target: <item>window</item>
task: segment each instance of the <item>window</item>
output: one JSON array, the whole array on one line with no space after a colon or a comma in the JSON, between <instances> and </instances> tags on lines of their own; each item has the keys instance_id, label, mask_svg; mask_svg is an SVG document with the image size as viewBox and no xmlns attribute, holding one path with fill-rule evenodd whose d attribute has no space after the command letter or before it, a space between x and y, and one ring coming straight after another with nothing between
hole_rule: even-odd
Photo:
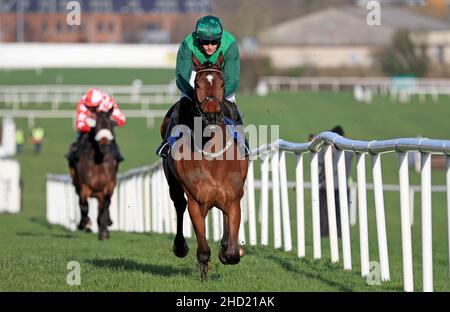
<instances>
[{"instance_id":1,"label":"window","mask_svg":"<svg viewBox=\"0 0 450 312\"><path fill-rule=\"evenodd\" d=\"M61 21L57 21L56 26L56 31L59 33L63 32L62 31L62 25Z\"/></svg>"},{"instance_id":2,"label":"window","mask_svg":"<svg viewBox=\"0 0 450 312\"><path fill-rule=\"evenodd\" d=\"M100 33L102 33L104 29L104 23L101 21L99 21L97 25L97 31Z\"/></svg>"},{"instance_id":3,"label":"window","mask_svg":"<svg viewBox=\"0 0 450 312\"><path fill-rule=\"evenodd\" d=\"M113 33L115 29L115 25L113 21L111 21L108 26L109 32L112 33Z\"/></svg>"},{"instance_id":4,"label":"window","mask_svg":"<svg viewBox=\"0 0 450 312\"><path fill-rule=\"evenodd\" d=\"M149 31L155 31L160 30L160 25L156 23L150 23L146 24L146 30Z\"/></svg>"},{"instance_id":5,"label":"window","mask_svg":"<svg viewBox=\"0 0 450 312\"><path fill-rule=\"evenodd\" d=\"M48 22L46 21L42 21L41 26L41 31L45 33L46 31L47 33L48 27Z\"/></svg>"}]
</instances>

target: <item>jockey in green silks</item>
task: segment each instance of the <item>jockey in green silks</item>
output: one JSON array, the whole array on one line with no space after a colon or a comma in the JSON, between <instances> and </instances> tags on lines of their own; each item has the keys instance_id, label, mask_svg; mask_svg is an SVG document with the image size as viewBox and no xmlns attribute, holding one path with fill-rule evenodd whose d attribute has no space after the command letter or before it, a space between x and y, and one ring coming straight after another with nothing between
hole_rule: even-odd
<instances>
[{"instance_id":1,"label":"jockey in green silks","mask_svg":"<svg viewBox=\"0 0 450 312\"><path fill-rule=\"evenodd\" d=\"M202 64L209 62L215 64L220 54L223 53L223 61L222 70L225 82L225 89L224 114L237 125L242 125L242 118L236 105L236 94L239 88L240 76L240 57L239 48L236 39L228 32L224 31L220 19L214 16L206 16L199 19L197 22L195 31L188 35L181 44L177 54L176 69L176 83L182 94L180 101L173 105L166 115L168 118L172 117L166 133L165 139L157 149L157 154L163 158L167 157L170 152L171 146L169 142L169 138L173 127L183 122L183 117L189 116L189 110L193 105L195 98L194 83L196 72L195 74L192 58L193 53ZM246 153L248 156L248 144L246 141Z\"/></svg>"}]
</instances>

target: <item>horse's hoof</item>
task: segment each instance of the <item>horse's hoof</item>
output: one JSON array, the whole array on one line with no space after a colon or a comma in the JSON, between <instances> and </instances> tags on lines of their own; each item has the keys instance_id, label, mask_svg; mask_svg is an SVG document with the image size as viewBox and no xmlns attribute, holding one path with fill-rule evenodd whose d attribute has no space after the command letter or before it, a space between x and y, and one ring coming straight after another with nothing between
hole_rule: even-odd
<instances>
[{"instance_id":1,"label":"horse's hoof","mask_svg":"<svg viewBox=\"0 0 450 312\"><path fill-rule=\"evenodd\" d=\"M239 254L241 258L245 256L245 252L244 247L240 245L238 248L239 248Z\"/></svg>"},{"instance_id":2,"label":"horse's hoof","mask_svg":"<svg viewBox=\"0 0 450 312\"><path fill-rule=\"evenodd\" d=\"M220 250L218 256L222 264L227 265L234 265L239 263L240 262L240 258L245 254L242 246L239 246L239 256L230 254L227 259L226 253L227 252L223 249Z\"/></svg>"},{"instance_id":3,"label":"horse's hoof","mask_svg":"<svg viewBox=\"0 0 450 312\"><path fill-rule=\"evenodd\" d=\"M186 241L185 241L182 248L181 249L177 248L175 244L173 245L172 250L176 257L180 258L184 258L188 255L189 251L189 247Z\"/></svg>"},{"instance_id":4,"label":"horse's hoof","mask_svg":"<svg viewBox=\"0 0 450 312\"><path fill-rule=\"evenodd\" d=\"M92 224L90 219L85 220L81 221L78 227L78 228L80 231L84 231L88 233L90 233L93 231L91 230Z\"/></svg>"},{"instance_id":5,"label":"horse's hoof","mask_svg":"<svg viewBox=\"0 0 450 312\"><path fill-rule=\"evenodd\" d=\"M201 278L201 282L205 282L204 283L208 282L208 265L203 264L199 264Z\"/></svg>"},{"instance_id":6,"label":"horse's hoof","mask_svg":"<svg viewBox=\"0 0 450 312\"><path fill-rule=\"evenodd\" d=\"M228 263L225 256L225 251L222 249L220 249L218 256L220 261L221 261L222 264L227 265Z\"/></svg>"},{"instance_id":7,"label":"horse's hoof","mask_svg":"<svg viewBox=\"0 0 450 312\"><path fill-rule=\"evenodd\" d=\"M109 236L109 232L101 232L103 233L99 233L99 240L102 241L106 241L108 240L110 235Z\"/></svg>"}]
</instances>

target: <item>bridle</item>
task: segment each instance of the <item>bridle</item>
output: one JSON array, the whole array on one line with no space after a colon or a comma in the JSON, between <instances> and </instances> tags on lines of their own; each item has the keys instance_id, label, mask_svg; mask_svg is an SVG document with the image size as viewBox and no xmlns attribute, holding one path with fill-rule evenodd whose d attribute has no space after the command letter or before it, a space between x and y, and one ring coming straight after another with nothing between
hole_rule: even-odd
<instances>
[{"instance_id":1,"label":"bridle","mask_svg":"<svg viewBox=\"0 0 450 312\"><path fill-rule=\"evenodd\" d=\"M195 103L196 101L195 109L197 114L201 115L203 114L203 110L202 112L201 108L207 101L213 100L219 104L219 106L222 106L222 102L214 96L208 96L201 102L198 101L197 95L195 95L196 99ZM197 75L201 73L208 72L214 72L219 73L223 81L224 79L223 74L221 70L216 69L212 68L204 68L206 69L199 70L197 73Z\"/></svg>"}]
</instances>

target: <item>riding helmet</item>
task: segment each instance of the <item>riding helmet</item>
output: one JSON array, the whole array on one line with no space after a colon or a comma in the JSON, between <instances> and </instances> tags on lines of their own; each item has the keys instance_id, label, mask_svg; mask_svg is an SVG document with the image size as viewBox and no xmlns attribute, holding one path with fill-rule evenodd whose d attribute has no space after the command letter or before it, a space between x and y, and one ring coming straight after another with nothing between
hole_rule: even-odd
<instances>
[{"instance_id":1,"label":"riding helmet","mask_svg":"<svg viewBox=\"0 0 450 312\"><path fill-rule=\"evenodd\" d=\"M197 39L202 40L216 40L221 39L223 33L223 29L222 24L219 18L211 15L203 17L199 19L196 25L196 35Z\"/></svg>"},{"instance_id":2,"label":"riding helmet","mask_svg":"<svg viewBox=\"0 0 450 312\"><path fill-rule=\"evenodd\" d=\"M103 99L103 93L99 90L95 88L91 88L93 89L89 89L87 93L86 92L85 105L88 107L98 107L101 103Z\"/></svg>"}]
</instances>

